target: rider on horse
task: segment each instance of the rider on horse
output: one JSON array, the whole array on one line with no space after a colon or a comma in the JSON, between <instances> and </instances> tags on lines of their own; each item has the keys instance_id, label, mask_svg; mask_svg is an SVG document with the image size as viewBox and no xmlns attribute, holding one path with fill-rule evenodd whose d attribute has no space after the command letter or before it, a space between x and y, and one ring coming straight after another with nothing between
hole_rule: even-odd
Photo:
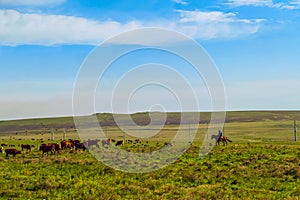
<instances>
[{"instance_id":1,"label":"rider on horse","mask_svg":"<svg viewBox=\"0 0 300 200\"><path fill-rule=\"evenodd\" d=\"M223 135L222 131L220 129L218 132L218 141L220 141Z\"/></svg>"}]
</instances>

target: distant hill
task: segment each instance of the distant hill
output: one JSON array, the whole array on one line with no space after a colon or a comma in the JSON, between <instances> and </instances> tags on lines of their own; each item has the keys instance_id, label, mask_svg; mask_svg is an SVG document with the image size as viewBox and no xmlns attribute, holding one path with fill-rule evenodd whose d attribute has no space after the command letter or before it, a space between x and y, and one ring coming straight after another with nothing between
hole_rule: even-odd
<instances>
[{"instance_id":1,"label":"distant hill","mask_svg":"<svg viewBox=\"0 0 300 200\"><path fill-rule=\"evenodd\" d=\"M52 128L58 129L65 128L68 130L72 129L75 130L75 126L74 124L73 117L61 117L57 118L50 118L28 119L18 120L4 121L0 121L0 133L10 132L15 131L36 130L40 130ZM231 111L226 113L226 123L235 122L250 122L272 120L300 120L300 111ZM98 119L101 126L115 126L116 124L114 118L117 118L120 123L124 124L128 123L128 117L131 117L134 122L139 125L145 125L149 124L150 120L149 114L147 111L142 113L137 113L129 115L125 114L121 114L101 113L96 114ZM177 112L162 113L156 112L158 113L150 113L155 121L160 121L167 114L166 124L179 124L181 120L181 113ZM184 113L193 120L193 116L200 113L200 119L199 123L207 123L210 121L211 113L209 112L203 112L199 113ZM186 123L190 123L188 119ZM87 116L88 118L93 116Z\"/></svg>"}]
</instances>

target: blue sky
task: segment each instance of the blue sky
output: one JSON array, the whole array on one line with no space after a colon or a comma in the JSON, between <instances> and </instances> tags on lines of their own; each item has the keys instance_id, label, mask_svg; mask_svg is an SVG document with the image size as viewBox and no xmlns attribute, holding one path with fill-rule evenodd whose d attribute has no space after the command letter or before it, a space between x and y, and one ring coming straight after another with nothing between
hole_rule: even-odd
<instances>
[{"instance_id":1,"label":"blue sky","mask_svg":"<svg viewBox=\"0 0 300 200\"><path fill-rule=\"evenodd\" d=\"M10 119L45 116L57 116L72 115L72 97L73 85L81 65L93 49L103 41L120 33L138 28L151 27L166 28L184 34L198 42L204 48L214 61L223 79L227 97L226 110L299 110L300 104L300 95L297 91L300 87L300 56L300 0L281 1L259 0L218 0L214 1L154 0L137 1L89 0L14 0L0 0L0 119ZM105 84L111 88L124 73L124 69L129 69L143 63L158 61L173 67L189 80L199 99L200 105L200 110L210 110L209 99L203 83L183 61L178 61L170 56L154 51L149 51L137 54L135 58L129 57L118 64L113 65L110 72L105 77ZM163 96L163 90L148 86L149 89L137 94L138 98L129 106L132 112L149 110L149 104L163 104L166 111L178 111L178 105L171 96ZM112 112L108 100L101 99L100 95L97 99L96 112Z\"/></svg>"}]
</instances>

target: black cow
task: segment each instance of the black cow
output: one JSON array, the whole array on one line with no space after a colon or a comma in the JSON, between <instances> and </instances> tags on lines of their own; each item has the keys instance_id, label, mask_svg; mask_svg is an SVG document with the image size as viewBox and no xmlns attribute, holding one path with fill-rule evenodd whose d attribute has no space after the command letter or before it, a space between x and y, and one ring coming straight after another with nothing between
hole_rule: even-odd
<instances>
[{"instance_id":1,"label":"black cow","mask_svg":"<svg viewBox=\"0 0 300 200\"><path fill-rule=\"evenodd\" d=\"M118 142L114 145L118 146L121 145L123 146L124 144L124 140L119 140L121 141L116 141Z\"/></svg>"},{"instance_id":2,"label":"black cow","mask_svg":"<svg viewBox=\"0 0 300 200\"><path fill-rule=\"evenodd\" d=\"M31 151L31 146L28 144L21 144L22 151L25 149L29 151Z\"/></svg>"}]
</instances>

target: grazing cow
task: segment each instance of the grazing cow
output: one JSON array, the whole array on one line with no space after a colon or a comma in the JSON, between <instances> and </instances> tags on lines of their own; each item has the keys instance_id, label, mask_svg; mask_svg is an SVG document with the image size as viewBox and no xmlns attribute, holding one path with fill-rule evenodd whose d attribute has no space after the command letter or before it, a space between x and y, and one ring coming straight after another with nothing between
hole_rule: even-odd
<instances>
[{"instance_id":1,"label":"grazing cow","mask_svg":"<svg viewBox=\"0 0 300 200\"><path fill-rule=\"evenodd\" d=\"M8 159L10 154L14 156L12 157L15 157L17 153L18 154L22 154L21 151L14 149L7 149L5 150L6 156L7 160Z\"/></svg>"},{"instance_id":2,"label":"grazing cow","mask_svg":"<svg viewBox=\"0 0 300 200\"><path fill-rule=\"evenodd\" d=\"M1 147L7 146L9 145L3 143L2 142Z\"/></svg>"},{"instance_id":3,"label":"grazing cow","mask_svg":"<svg viewBox=\"0 0 300 200\"><path fill-rule=\"evenodd\" d=\"M42 156L46 153L51 152L51 154L54 154L55 150L55 145L51 144L41 144L39 148L39 151L42 151Z\"/></svg>"},{"instance_id":4,"label":"grazing cow","mask_svg":"<svg viewBox=\"0 0 300 200\"><path fill-rule=\"evenodd\" d=\"M57 143L50 143L47 145L53 145L56 153L57 151L59 153L61 149L61 144Z\"/></svg>"},{"instance_id":5,"label":"grazing cow","mask_svg":"<svg viewBox=\"0 0 300 200\"><path fill-rule=\"evenodd\" d=\"M114 145L118 146L121 145L123 146L124 144L124 140L119 140L121 141L116 141L118 142Z\"/></svg>"},{"instance_id":6,"label":"grazing cow","mask_svg":"<svg viewBox=\"0 0 300 200\"><path fill-rule=\"evenodd\" d=\"M75 150L77 150L82 149L83 151L87 150L87 149L84 144L85 143L75 143Z\"/></svg>"},{"instance_id":7,"label":"grazing cow","mask_svg":"<svg viewBox=\"0 0 300 200\"><path fill-rule=\"evenodd\" d=\"M31 151L31 146L28 144L21 144L22 151L25 149L29 151Z\"/></svg>"},{"instance_id":8,"label":"grazing cow","mask_svg":"<svg viewBox=\"0 0 300 200\"><path fill-rule=\"evenodd\" d=\"M65 140L61 142L61 147L63 150L69 148L70 149L74 149L74 144L71 142L69 141L65 141Z\"/></svg>"},{"instance_id":9,"label":"grazing cow","mask_svg":"<svg viewBox=\"0 0 300 200\"><path fill-rule=\"evenodd\" d=\"M104 145L109 146L110 146L112 142L112 140L111 139L108 139L100 141L102 142L102 146L106 146Z\"/></svg>"}]
</instances>

